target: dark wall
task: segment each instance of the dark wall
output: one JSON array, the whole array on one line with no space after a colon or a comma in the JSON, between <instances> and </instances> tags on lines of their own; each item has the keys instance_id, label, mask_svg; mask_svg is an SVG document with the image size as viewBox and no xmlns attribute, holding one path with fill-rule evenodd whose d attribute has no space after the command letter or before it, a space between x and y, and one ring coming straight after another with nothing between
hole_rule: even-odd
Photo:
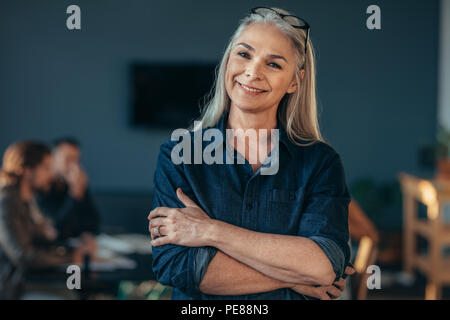
<instances>
[{"instance_id":1,"label":"dark wall","mask_svg":"<svg viewBox=\"0 0 450 320\"><path fill-rule=\"evenodd\" d=\"M170 136L170 132L132 128L129 124L128 65L131 60L156 61L218 61L239 20L253 6L260 5L260 1L112 1L11 1L0 1L0 148L2 152L13 141L26 138L36 138L48 141L60 135L75 135L82 141L84 152L84 163L94 190L131 190L150 191L159 145ZM325 136L342 156L349 181L366 176L379 180L393 179L399 170L418 171L417 152L421 142L433 140L436 126L436 101L438 21L438 4L436 0L356 1L295 1L271 2L305 18L312 26L311 37L316 47L318 72L317 76L322 128ZM69 32L66 27L66 7L74 3L81 7L82 30ZM366 28L366 7L374 3L381 7L382 30L371 31Z\"/></svg>"}]
</instances>

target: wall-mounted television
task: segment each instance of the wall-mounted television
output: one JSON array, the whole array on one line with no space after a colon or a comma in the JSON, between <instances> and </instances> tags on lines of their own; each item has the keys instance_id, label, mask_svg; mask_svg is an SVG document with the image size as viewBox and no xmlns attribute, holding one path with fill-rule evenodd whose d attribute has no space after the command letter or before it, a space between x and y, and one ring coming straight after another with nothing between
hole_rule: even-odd
<instances>
[{"instance_id":1,"label":"wall-mounted television","mask_svg":"<svg viewBox=\"0 0 450 320\"><path fill-rule=\"evenodd\" d=\"M131 64L131 86L132 124L152 128L172 129L181 128L187 128L200 114L200 106L213 85L216 64L210 63L206 64L194 63L138 63L136 62Z\"/></svg>"}]
</instances>

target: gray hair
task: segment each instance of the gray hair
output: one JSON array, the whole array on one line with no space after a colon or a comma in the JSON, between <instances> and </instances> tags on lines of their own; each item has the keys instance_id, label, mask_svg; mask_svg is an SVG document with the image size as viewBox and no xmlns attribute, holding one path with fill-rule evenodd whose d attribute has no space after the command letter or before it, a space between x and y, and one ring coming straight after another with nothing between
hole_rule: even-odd
<instances>
[{"instance_id":1,"label":"gray hair","mask_svg":"<svg viewBox=\"0 0 450 320\"><path fill-rule=\"evenodd\" d=\"M230 39L220 63L215 70L215 80L213 85L205 100L200 118L196 126L192 125L191 129L195 130L214 126L225 111L229 111L230 103L231 102L226 90L225 83L225 77L227 64L232 48L244 29L249 25L253 23L271 23L277 27L292 40L295 51L296 64L295 75L296 80L299 85L297 90L291 94L286 93L284 97L280 100L277 113L280 121L286 129L287 134L292 142L298 145L309 145L317 141L324 141L319 128L317 109L315 82L315 64L313 44L308 40L306 57L305 50L306 32L302 29L295 28L275 13L268 13L263 16L256 14L251 14L241 19L238 27ZM272 7L272 9L284 14L290 14L287 10ZM305 74L302 80L301 76L301 70L303 66ZM301 144L298 139L310 142L306 144ZM296 19L289 16L289 19Z\"/></svg>"}]
</instances>

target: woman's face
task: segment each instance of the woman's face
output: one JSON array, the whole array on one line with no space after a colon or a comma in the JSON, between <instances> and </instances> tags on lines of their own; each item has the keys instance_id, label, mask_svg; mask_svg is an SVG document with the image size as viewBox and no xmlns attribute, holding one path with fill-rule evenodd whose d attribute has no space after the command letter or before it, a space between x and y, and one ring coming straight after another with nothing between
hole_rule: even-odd
<instances>
[{"instance_id":1,"label":"woman's face","mask_svg":"<svg viewBox=\"0 0 450 320\"><path fill-rule=\"evenodd\" d=\"M284 35L278 28L271 24L253 23L244 29L231 51L227 65L225 82L227 92L231 100L231 108L236 107L245 112L258 112L267 110L271 108L277 108L280 101L286 93L293 93L297 88L294 75L295 65L294 49L288 36ZM259 90L250 91L243 86L248 86Z\"/></svg>"},{"instance_id":2,"label":"woman's face","mask_svg":"<svg viewBox=\"0 0 450 320\"><path fill-rule=\"evenodd\" d=\"M51 155L46 155L43 159L41 163L34 168L25 168L26 175L25 179L27 180L33 190L49 191L53 178L52 167L53 163L53 159Z\"/></svg>"}]
</instances>

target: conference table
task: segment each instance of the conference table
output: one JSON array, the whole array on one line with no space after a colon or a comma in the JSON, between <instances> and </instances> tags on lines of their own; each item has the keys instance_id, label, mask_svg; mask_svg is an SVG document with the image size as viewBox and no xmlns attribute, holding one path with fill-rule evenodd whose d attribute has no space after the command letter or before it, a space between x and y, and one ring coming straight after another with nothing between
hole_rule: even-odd
<instances>
[{"instance_id":1,"label":"conference table","mask_svg":"<svg viewBox=\"0 0 450 320\"><path fill-rule=\"evenodd\" d=\"M79 268L80 280L80 289L75 288L69 289L67 283L72 281L68 278L74 274L73 270L69 270L68 265L29 271L26 276L26 283L34 285L52 287L69 290L73 292L81 299L89 299L92 295L99 294L103 294L117 298L119 285L125 281L137 283L156 279L152 269L152 255L149 253L132 252L132 253L116 255L123 261L112 268L107 262L102 263L92 262L86 259L83 265Z\"/></svg>"}]
</instances>

